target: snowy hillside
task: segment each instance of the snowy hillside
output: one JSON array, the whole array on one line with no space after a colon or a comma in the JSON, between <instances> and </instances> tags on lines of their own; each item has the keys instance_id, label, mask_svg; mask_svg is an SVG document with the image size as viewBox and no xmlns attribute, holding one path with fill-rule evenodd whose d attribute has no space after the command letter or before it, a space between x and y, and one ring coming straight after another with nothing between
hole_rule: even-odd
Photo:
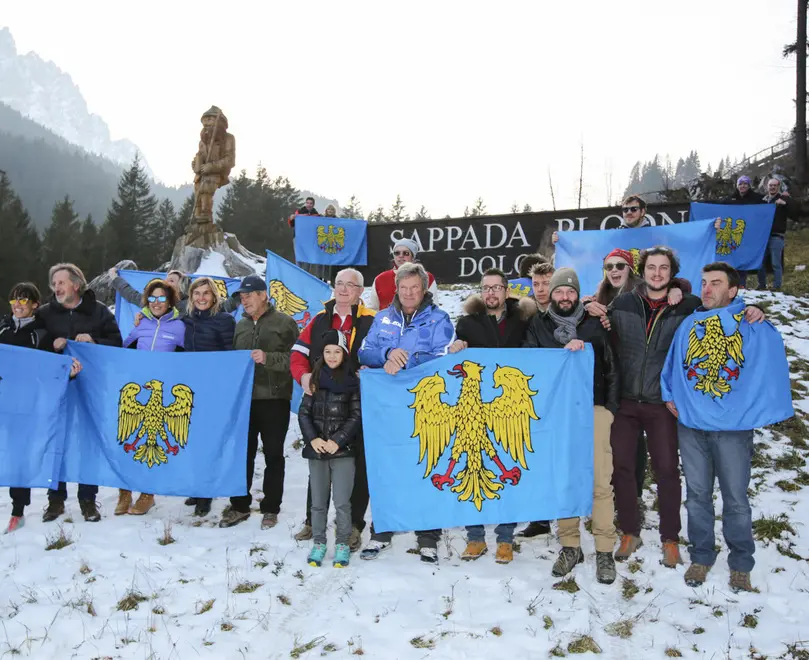
<instances>
[{"instance_id":1,"label":"snowy hillside","mask_svg":"<svg viewBox=\"0 0 809 660\"><path fill-rule=\"evenodd\" d=\"M216 527L226 501L216 500L211 515L200 522L179 498L157 497L157 505L146 517L112 517L117 492L101 489L102 522L93 525L82 520L72 484L66 514L58 523L44 524L38 519L47 497L37 490L24 529L0 538L0 654L39 658L351 658L545 658L599 649L604 658L809 658L809 534L804 524L809 518L809 473L803 469L809 450L807 427L799 419L759 432L751 493L758 544L752 580L759 593L733 594L729 589L725 546L704 588L690 589L683 583L684 566L672 571L661 566L653 486L644 495L650 510L636 561L618 565L619 579L611 587L596 583L592 537L583 535L586 563L573 570L574 581L560 584L549 575L559 547L552 537L525 541L511 565L495 565L493 552L472 564L459 560L465 543L463 530L449 529L440 545L438 567L424 564L407 551L415 544L412 533L395 537L393 548L373 563L354 560L348 569L312 568L305 563L310 543L296 543L291 537L303 521L308 467L294 444L300 435L294 420L287 437L286 490L278 527L262 533L258 515L229 530ZM781 295L751 294L750 299L762 300L787 341L802 420L809 411L809 300ZM438 301L456 315L466 291L441 291ZM4 493L0 511L4 523L10 514L10 504ZM61 535L66 546L48 550Z\"/></svg>"}]
</instances>

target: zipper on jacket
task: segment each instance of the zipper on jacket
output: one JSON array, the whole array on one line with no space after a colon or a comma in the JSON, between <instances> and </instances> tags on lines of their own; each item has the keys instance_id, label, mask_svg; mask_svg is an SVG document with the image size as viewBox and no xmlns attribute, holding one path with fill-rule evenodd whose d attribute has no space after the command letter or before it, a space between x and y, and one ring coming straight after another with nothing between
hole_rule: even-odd
<instances>
[{"instance_id":1,"label":"zipper on jacket","mask_svg":"<svg viewBox=\"0 0 809 660\"><path fill-rule=\"evenodd\" d=\"M648 355L648 348L656 326L658 321L663 314L667 311L668 307L663 310L656 316L649 334L646 338L645 345L644 358L641 372L641 376L639 385L638 400L639 403L643 403L641 397L645 375L645 371ZM642 308L644 322L643 326L644 330L647 325L645 307L645 306L642 300L640 302Z\"/></svg>"},{"instance_id":2,"label":"zipper on jacket","mask_svg":"<svg viewBox=\"0 0 809 660\"><path fill-rule=\"evenodd\" d=\"M157 324L155 332L153 336L152 345L151 343L150 351L154 351L154 348L159 330L161 319L157 317Z\"/></svg>"}]
</instances>

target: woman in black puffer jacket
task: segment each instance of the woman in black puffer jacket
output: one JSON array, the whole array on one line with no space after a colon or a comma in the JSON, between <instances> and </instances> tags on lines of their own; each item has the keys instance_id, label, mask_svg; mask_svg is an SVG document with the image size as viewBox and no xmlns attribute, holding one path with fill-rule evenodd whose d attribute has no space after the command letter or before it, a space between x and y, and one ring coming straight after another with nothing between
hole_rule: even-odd
<instances>
[{"instance_id":1,"label":"woman in black puffer jacket","mask_svg":"<svg viewBox=\"0 0 809 660\"><path fill-rule=\"evenodd\" d=\"M332 329L323 334L323 355L316 363L313 369L311 382L314 395L305 394L297 414L304 441L303 457L309 460L311 494L312 498L311 517L314 544L307 561L311 566L320 566L326 553L326 530L330 491L336 514L336 545L333 566L341 568L349 564L350 550L348 544L352 529L350 500L354 485L354 440L361 427L361 411L359 381L351 368L346 338L342 332Z\"/></svg>"}]
</instances>

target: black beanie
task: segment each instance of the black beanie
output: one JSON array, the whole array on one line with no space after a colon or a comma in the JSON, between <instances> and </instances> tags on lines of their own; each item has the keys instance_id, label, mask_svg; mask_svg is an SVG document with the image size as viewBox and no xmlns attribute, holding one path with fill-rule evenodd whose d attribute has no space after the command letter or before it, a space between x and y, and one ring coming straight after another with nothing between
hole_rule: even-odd
<instances>
[{"instance_id":1,"label":"black beanie","mask_svg":"<svg viewBox=\"0 0 809 660\"><path fill-rule=\"evenodd\" d=\"M324 347L327 345L337 345L347 354L349 353L345 336L342 332L335 329L331 329L323 333L322 338Z\"/></svg>"}]
</instances>

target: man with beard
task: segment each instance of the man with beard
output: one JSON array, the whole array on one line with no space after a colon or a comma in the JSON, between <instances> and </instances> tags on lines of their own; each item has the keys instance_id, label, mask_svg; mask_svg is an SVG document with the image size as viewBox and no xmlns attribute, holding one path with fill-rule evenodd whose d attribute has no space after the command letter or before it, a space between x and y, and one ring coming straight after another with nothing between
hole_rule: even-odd
<instances>
[{"instance_id":1,"label":"man with beard","mask_svg":"<svg viewBox=\"0 0 809 660\"><path fill-rule=\"evenodd\" d=\"M579 281L574 269L560 268L553 273L550 285L551 301L547 313L534 316L529 326L524 346L531 348L564 348L572 351L583 350L586 342L592 346L594 353L594 483L592 517L592 531L595 539L597 580L604 584L612 584L617 576L612 553L615 542L613 491L611 482L613 468L610 444L610 429L620 396L618 366L606 331L598 318L587 315L580 300ZM562 548L551 572L556 578L566 575L578 564L584 561L580 540L580 522L578 517L558 520L559 538Z\"/></svg>"},{"instance_id":2,"label":"man with beard","mask_svg":"<svg viewBox=\"0 0 809 660\"><path fill-rule=\"evenodd\" d=\"M202 126L198 151L192 162L192 169L195 175L194 182L195 203L193 220L199 224L213 222L213 199L215 191L229 182L229 173L235 165L235 137L227 131L229 122L219 107L213 106L201 116Z\"/></svg>"}]
</instances>

